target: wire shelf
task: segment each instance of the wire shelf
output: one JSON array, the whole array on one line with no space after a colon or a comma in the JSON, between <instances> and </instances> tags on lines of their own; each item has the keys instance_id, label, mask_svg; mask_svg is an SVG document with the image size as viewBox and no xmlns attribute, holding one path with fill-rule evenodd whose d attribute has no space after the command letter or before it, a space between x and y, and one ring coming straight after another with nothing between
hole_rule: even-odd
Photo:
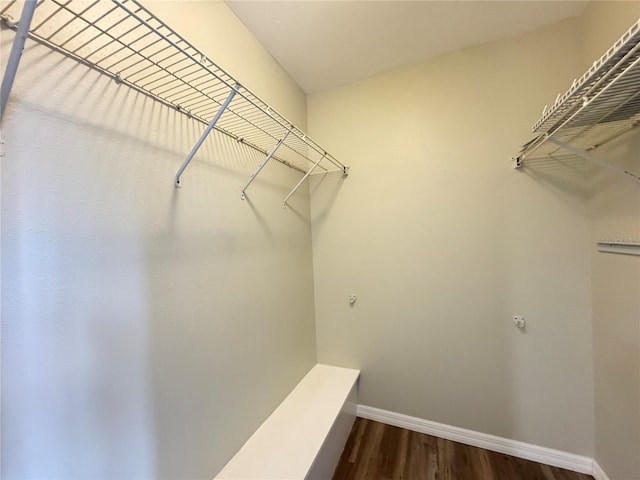
<instances>
[{"instance_id":1,"label":"wire shelf","mask_svg":"<svg viewBox=\"0 0 640 480\"><path fill-rule=\"evenodd\" d=\"M574 81L570 89L564 95L559 96L552 108L544 111L542 116L533 127L533 131L541 133L524 146L516 158L519 167L526 159L536 159L551 158L561 154L566 156L564 144L575 150L588 152L637 127L640 123L640 19L578 80ZM573 151L572 156L582 156ZM632 177L638 178L628 172L624 172Z\"/></svg>"},{"instance_id":2,"label":"wire shelf","mask_svg":"<svg viewBox=\"0 0 640 480\"><path fill-rule=\"evenodd\" d=\"M285 137L273 159L305 173L321 158L319 169L347 171L347 167L338 161L282 115L253 93L152 13L137 0L39 0L29 31L30 38L99 71L115 80L147 95L205 124L209 123L233 90L237 92L215 125L214 129L267 155ZM5 26L15 28L15 19L20 17L22 1L11 0L0 12Z\"/></svg>"}]
</instances>

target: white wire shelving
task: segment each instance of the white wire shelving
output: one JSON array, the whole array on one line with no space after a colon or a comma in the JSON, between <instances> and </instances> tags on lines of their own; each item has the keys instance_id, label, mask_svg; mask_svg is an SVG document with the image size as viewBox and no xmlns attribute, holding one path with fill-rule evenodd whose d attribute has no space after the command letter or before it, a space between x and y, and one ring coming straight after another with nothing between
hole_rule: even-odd
<instances>
[{"instance_id":1,"label":"white wire shelving","mask_svg":"<svg viewBox=\"0 0 640 480\"><path fill-rule=\"evenodd\" d=\"M303 179L285 199L284 204L307 176L317 169L327 171L340 171L344 175L348 175L348 167L337 160L282 115L239 82L155 15L137 0L38 0L28 32L28 37L112 78L116 83L126 85L207 125L205 131L176 174L175 185L180 186L182 174L208 134L215 130L263 153L265 158L242 189L242 199L246 190L269 160L276 160L304 174ZM19 30L20 25L16 20L29 2L10 0L0 11L3 26Z\"/></svg>"},{"instance_id":2,"label":"white wire shelving","mask_svg":"<svg viewBox=\"0 0 640 480\"><path fill-rule=\"evenodd\" d=\"M580 78L575 80L567 92L558 96L553 106L549 109L545 108L541 117L531 129L538 135L522 147L518 155L514 158L517 168L522 166L529 160L582 158L592 162L632 181L640 184L640 172L632 172L620 169L594 155L593 150L640 125L640 19L600 58L595 61L590 69Z\"/></svg>"}]
</instances>

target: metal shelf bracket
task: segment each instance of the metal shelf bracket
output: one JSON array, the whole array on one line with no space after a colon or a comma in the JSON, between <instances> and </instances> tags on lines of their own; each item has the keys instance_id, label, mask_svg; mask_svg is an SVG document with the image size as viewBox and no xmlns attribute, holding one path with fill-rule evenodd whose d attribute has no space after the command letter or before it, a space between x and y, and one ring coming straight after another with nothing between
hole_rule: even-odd
<instances>
[{"instance_id":1,"label":"metal shelf bracket","mask_svg":"<svg viewBox=\"0 0 640 480\"><path fill-rule=\"evenodd\" d=\"M514 163L514 169L518 169L522 167L523 165L524 156L521 154L511 158Z\"/></svg>"},{"instance_id":2,"label":"metal shelf bracket","mask_svg":"<svg viewBox=\"0 0 640 480\"><path fill-rule=\"evenodd\" d=\"M256 170L251 176L249 180L241 190L241 198L243 201L246 197L246 191L247 189L277 151L280 146L282 145L293 129L294 127L292 124L284 135L276 144L274 147L268 154Z\"/></svg>"},{"instance_id":3,"label":"metal shelf bracket","mask_svg":"<svg viewBox=\"0 0 640 480\"><path fill-rule=\"evenodd\" d=\"M4 119L4 112L11 91L25 43L37 4L37 0L26 0L23 6L21 16L17 26L16 36L11 48L7 65L0 89L0 119ZM9 21L8 17L2 20Z\"/></svg>"},{"instance_id":4,"label":"metal shelf bracket","mask_svg":"<svg viewBox=\"0 0 640 480\"><path fill-rule=\"evenodd\" d=\"M205 130L181 166L176 174L174 184L176 188L180 188L180 177L191 161L201 146L233 99L237 92L240 85L236 84L232 89L227 98L221 106L216 114L210 122Z\"/></svg>"},{"instance_id":5,"label":"metal shelf bracket","mask_svg":"<svg viewBox=\"0 0 640 480\"><path fill-rule=\"evenodd\" d=\"M295 193L300 186L309 176L313 171L326 156L327 154L325 151L323 154L312 166L291 191L283 200L283 208L287 208L287 202L291 196Z\"/></svg>"},{"instance_id":6,"label":"metal shelf bracket","mask_svg":"<svg viewBox=\"0 0 640 480\"><path fill-rule=\"evenodd\" d=\"M640 126L640 18L620 37L621 38L598 59L593 64L583 76L573 81L571 87L563 94L559 94L551 108L545 107L540 118L534 125L532 130L538 135L522 146L520 152L513 159L515 168L521 167L529 160L564 160L579 158L586 160L636 183L640 183L640 172L634 173L617 167L593 155L595 149Z\"/></svg>"},{"instance_id":7,"label":"metal shelf bracket","mask_svg":"<svg viewBox=\"0 0 640 480\"><path fill-rule=\"evenodd\" d=\"M578 149L551 136L546 140L562 148L571 153L589 161L599 166L608 170L613 173L621 176L626 179L634 182L640 184L640 177L628 171L616 167L607 162L600 159L585 150Z\"/></svg>"}]
</instances>

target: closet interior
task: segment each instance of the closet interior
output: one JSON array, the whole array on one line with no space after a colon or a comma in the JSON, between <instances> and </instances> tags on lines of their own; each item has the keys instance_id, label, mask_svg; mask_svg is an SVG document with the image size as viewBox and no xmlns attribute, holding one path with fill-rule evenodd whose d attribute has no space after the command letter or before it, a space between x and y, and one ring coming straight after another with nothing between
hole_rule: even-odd
<instances>
[{"instance_id":1,"label":"closet interior","mask_svg":"<svg viewBox=\"0 0 640 480\"><path fill-rule=\"evenodd\" d=\"M274 52L265 50L230 1L64 0L1 0L2 98L2 474L8 478L330 478L356 417L372 420L492 451L491 457L509 455L604 480L640 480L640 2L584 1L561 19L317 92L304 92ZM321 25L330 9L383 9L396 2L309 2ZM275 12L267 21L302 36L301 28ZM400 2L398 9L443 8L448 2ZM314 62L301 39L299 57ZM395 450L387 436L380 445ZM569 3L551 1L549 10Z\"/></svg>"}]
</instances>

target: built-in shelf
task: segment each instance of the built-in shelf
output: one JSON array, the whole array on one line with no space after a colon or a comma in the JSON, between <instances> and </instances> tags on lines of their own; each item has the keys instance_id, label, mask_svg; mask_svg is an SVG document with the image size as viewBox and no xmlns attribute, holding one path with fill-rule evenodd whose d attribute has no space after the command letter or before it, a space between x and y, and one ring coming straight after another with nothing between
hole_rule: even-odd
<instances>
[{"instance_id":1,"label":"built-in shelf","mask_svg":"<svg viewBox=\"0 0 640 480\"><path fill-rule=\"evenodd\" d=\"M640 242L616 241L598 241L597 246L598 250L602 252L614 253L640 256Z\"/></svg>"},{"instance_id":2,"label":"built-in shelf","mask_svg":"<svg viewBox=\"0 0 640 480\"><path fill-rule=\"evenodd\" d=\"M640 183L640 172L632 172L619 169L595 156L593 150L640 125L640 19L580 78L575 80L567 92L558 96L552 107L544 109L542 116L534 125L532 130L539 134L522 147L518 155L514 159L518 168L530 160L550 159L565 160L571 158L580 158L588 160L623 176L632 181Z\"/></svg>"},{"instance_id":3,"label":"built-in shelf","mask_svg":"<svg viewBox=\"0 0 640 480\"><path fill-rule=\"evenodd\" d=\"M207 125L207 129L176 175L175 182L179 187L180 177L208 133L213 129L265 154L265 159L242 190L244 192L268 160L273 159L306 174L316 168L320 171L339 171L346 175L349 169L272 107L253 93L155 15L137 0L39 0L28 29L28 37L111 77L116 83L126 85ZM27 6L28 2L11 0L0 12L3 26L16 29L23 5Z\"/></svg>"}]
</instances>

